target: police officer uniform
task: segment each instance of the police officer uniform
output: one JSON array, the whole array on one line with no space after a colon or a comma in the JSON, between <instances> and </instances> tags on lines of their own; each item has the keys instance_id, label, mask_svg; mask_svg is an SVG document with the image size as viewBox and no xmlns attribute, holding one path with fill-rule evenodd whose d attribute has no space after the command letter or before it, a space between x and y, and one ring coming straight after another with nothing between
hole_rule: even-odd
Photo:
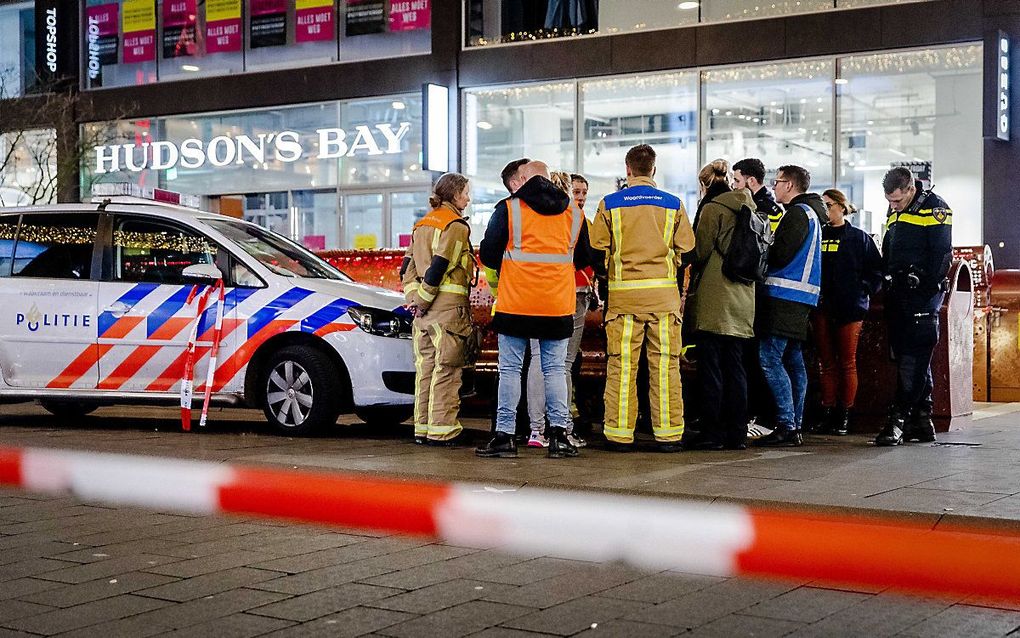
<instances>
[{"instance_id":1,"label":"police officer uniform","mask_svg":"<svg viewBox=\"0 0 1020 638\"><path fill-rule=\"evenodd\" d=\"M952 212L948 204L934 192L922 190L921 182L916 181L914 201L903 211L889 211L883 243L883 261L888 290L886 297L886 316L890 346L897 366L897 390L887 425L875 440L877 445L896 445L905 440L935 441L935 430L931 419L933 386L930 364L939 335L939 313L947 287L946 276L952 259Z\"/></svg>"},{"instance_id":2,"label":"police officer uniform","mask_svg":"<svg viewBox=\"0 0 1020 638\"><path fill-rule=\"evenodd\" d=\"M628 178L628 187L605 197L600 203L591 230L591 248L606 251L609 296L606 316L607 364L604 435L609 442L619 445L633 444L638 407L636 379L642 345L646 347L649 366L650 412L654 436L666 451L677 449L684 430L683 407L679 369L681 300L677 277L682 254L693 249L695 236L683 204L678 197L657 189L651 177L636 176Z\"/></svg>"},{"instance_id":3,"label":"police officer uniform","mask_svg":"<svg viewBox=\"0 0 1020 638\"><path fill-rule=\"evenodd\" d=\"M402 264L401 275L406 301L419 309L413 324L413 348L416 368L414 424L416 442L442 444L455 438L463 430L458 418L463 368L466 364L466 345L472 331L469 297L474 271L474 259L469 238L470 229L467 221L452 204L445 202L416 223Z\"/></svg>"}]
</instances>

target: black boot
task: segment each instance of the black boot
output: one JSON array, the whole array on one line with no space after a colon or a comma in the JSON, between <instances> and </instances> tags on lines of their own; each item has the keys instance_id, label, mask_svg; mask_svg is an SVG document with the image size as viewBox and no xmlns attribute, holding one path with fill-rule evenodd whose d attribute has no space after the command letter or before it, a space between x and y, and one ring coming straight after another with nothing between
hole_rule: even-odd
<instances>
[{"instance_id":1,"label":"black boot","mask_svg":"<svg viewBox=\"0 0 1020 638\"><path fill-rule=\"evenodd\" d=\"M502 432L496 432L495 435L486 445L475 450L477 456L489 458L516 458L518 455L516 442L513 435Z\"/></svg>"},{"instance_id":2,"label":"black boot","mask_svg":"<svg viewBox=\"0 0 1020 638\"><path fill-rule=\"evenodd\" d=\"M903 441L904 418L897 413L891 413L888 419L887 424L874 440L875 445L880 446L893 446L900 445Z\"/></svg>"},{"instance_id":3,"label":"black boot","mask_svg":"<svg viewBox=\"0 0 1020 638\"><path fill-rule=\"evenodd\" d=\"M811 427L809 431L814 434L827 434L832 432L832 427L834 411L832 407L823 406L819 415L819 419Z\"/></svg>"},{"instance_id":4,"label":"black boot","mask_svg":"<svg viewBox=\"0 0 1020 638\"><path fill-rule=\"evenodd\" d=\"M845 436L849 434L849 410L846 408L839 408L833 412L831 431L838 436Z\"/></svg>"},{"instance_id":5,"label":"black boot","mask_svg":"<svg viewBox=\"0 0 1020 638\"><path fill-rule=\"evenodd\" d=\"M932 442L936 441L936 436L935 427L930 412L926 411L918 411L912 418L907 426L903 438L905 441Z\"/></svg>"},{"instance_id":6,"label":"black boot","mask_svg":"<svg viewBox=\"0 0 1020 638\"><path fill-rule=\"evenodd\" d=\"M579 455L578 449L567 438L566 430L561 427L547 427L546 431L546 435L549 442L548 453L548 458L554 458L575 457Z\"/></svg>"},{"instance_id":7,"label":"black boot","mask_svg":"<svg viewBox=\"0 0 1020 638\"><path fill-rule=\"evenodd\" d=\"M796 430L777 429L768 435L753 441L753 445L757 447L795 447L803 445L803 439L800 431Z\"/></svg>"}]
</instances>

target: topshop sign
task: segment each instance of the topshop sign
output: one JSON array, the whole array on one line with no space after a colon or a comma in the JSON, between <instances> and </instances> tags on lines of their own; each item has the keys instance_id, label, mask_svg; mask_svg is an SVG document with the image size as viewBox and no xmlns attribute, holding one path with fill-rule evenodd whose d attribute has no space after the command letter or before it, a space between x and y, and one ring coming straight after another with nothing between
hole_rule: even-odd
<instances>
[{"instance_id":1,"label":"topshop sign","mask_svg":"<svg viewBox=\"0 0 1020 638\"><path fill-rule=\"evenodd\" d=\"M396 124L359 125L349 130L341 128L322 128L315 131L313 150L303 146L308 139L296 131L284 131L254 135L217 136L208 140L189 138L179 142L161 141L97 146L94 151L94 174L102 174L122 171L165 170L174 168L197 169L205 166L220 167L250 163L262 164L272 160L291 164L308 155L317 160L330 160L345 157L401 154L401 143L411 129L409 121Z\"/></svg>"}]
</instances>

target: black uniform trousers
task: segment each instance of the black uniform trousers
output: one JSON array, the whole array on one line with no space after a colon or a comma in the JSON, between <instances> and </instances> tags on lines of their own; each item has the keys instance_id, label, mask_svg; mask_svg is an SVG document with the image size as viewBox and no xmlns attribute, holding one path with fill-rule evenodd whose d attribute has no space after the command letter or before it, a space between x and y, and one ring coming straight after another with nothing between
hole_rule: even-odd
<instances>
[{"instance_id":1,"label":"black uniform trousers","mask_svg":"<svg viewBox=\"0 0 1020 638\"><path fill-rule=\"evenodd\" d=\"M897 367L897 387L892 411L906 420L917 414L931 414L933 402L933 383L930 363L939 338L939 312L944 294L940 293L923 303L893 302L887 309L886 315L890 348Z\"/></svg>"},{"instance_id":2,"label":"black uniform trousers","mask_svg":"<svg viewBox=\"0 0 1020 638\"><path fill-rule=\"evenodd\" d=\"M747 435L747 377L744 364L744 350L748 340L740 338L700 331L695 334L698 374L702 391L700 420L702 440L730 445L744 442Z\"/></svg>"}]
</instances>

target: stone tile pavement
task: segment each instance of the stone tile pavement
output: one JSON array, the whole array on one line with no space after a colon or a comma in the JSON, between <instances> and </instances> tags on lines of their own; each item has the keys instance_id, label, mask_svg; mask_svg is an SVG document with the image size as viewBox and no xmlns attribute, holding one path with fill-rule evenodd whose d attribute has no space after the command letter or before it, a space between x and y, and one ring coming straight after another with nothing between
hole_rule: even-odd
<instances>
[{"instance_id":1,"label":"stone tile pavement","mask_svg":"<svg viewBox=\"0 0 1020 638\"><path fill-rule=\"evenodd\" d=\"M826 588L817 583L754 581L666 571L644 572L620 565L569 561L544 556L539 538L529 556L511 556L483 548L456 547L351 530L328 529L240 518L206 518L106 506L0 490L0 638L8 636L336 636L649 636L1003 636L1020 629L1020 606L995 601L918 599L883 590ZM482 461L465 450L422 449L407 442L405 431L369 432L362 426L341 427L334 436L294 440L268 435L249 412L223 412L209 433L186 435L174 431L175 413L164 410L103 411L72 426L59 423L30 406L0 406L0 445L63 447L330 470L381 472L405 476L476 481L502 489L577 488L652 495L887 512L939 525L967 516L1012 527L1020 521L1020 414L1008 406L987 406L975 421L941 438L944 445L875 449L863 437L811 438L808 445L792 451L613 455L593 448L581 458L556 463L528 450L515 462Z\"/></svg>"}]
</instances>

